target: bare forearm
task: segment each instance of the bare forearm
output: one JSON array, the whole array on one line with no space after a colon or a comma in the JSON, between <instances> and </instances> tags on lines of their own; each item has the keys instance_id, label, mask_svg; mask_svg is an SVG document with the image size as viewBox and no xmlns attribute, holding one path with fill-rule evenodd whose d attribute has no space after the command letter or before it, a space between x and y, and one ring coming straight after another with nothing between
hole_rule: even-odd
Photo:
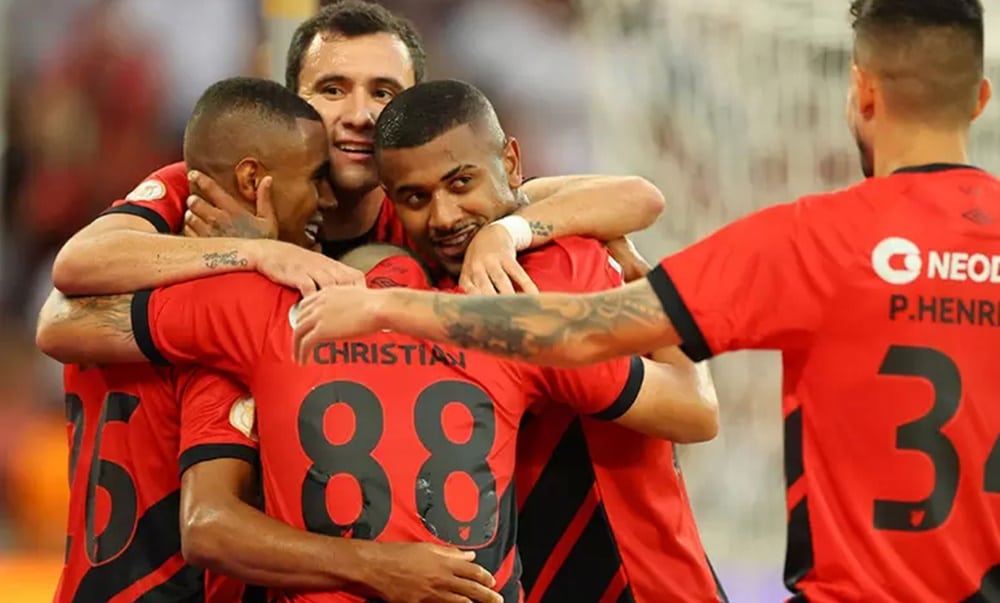
<instances>
[{"instance_id":1,"label":"bare forearm","mask_svg":"<svg viewBox=\"0 0 1000 603\"><path fill-rule=\"evenodd\" d=\"M228 575L248 583L277 588L313 590L347 590L355 594L366 595L363 585L371 563L366 554L374 544L369 542L323 536L294 528L270 517L244 503L233 503L223 510L211 513L212 518L190 518L198 527L197 542L193 546L185 533L184 553L189 563Z\"/></svg>"},{"instance_id":2,"label":"bare forearm","mask_svg":"<svg viewBox=\"0 0 1000 603\"><path fill-rule=\"evenodd\" d=\"M646 352L651 349L679 343L679 338L648 283L642 281L624 288L584 296L564 294L522 295L489 297L435 294L398 290L388 291L379 309L382 326L416 336L485 351L491 354L544 365L575 366L590 364L619 356Z\"/></svg>"},{"instance_id":3,"label":"bare forearm","mask_svg":"<svg viewBox=\"0 0 1000 603\"><path fill-rule=\"evenodd\" d=\"M68 298L54 289L40 312L36 332L36 345L42 352L63 363L118 363L143 361L144 357L137 345L133 333L131 321L131 294L93 297Z\"/></svg>"},{"instance_id":4,"label":"bare forearm","mask_svg":"<svg viewBox=\"0 0 1000 603\"><path fill-rule=\"evenodd\" d=\"M128 230L111 230L70 242L60 253L53 270L53 282L62 292L71 295L109 295L165 286L178 282L230 272L255 270L257 243L249 240L225 238L211 239L197 239Z\"/></svg>"},{"instance_id":5,"label":"bare forearm","mask_svg":"<svg viewBox=\"0 0 1000 603\"><path fill-rule=\"evenodd\" d=\"M588 236L607 242L646 228L656 220L664 208L665 202L661 192L647 180L637 177L587 176L564 176L532 180L524 185L524 191L533 202L515 212L529 222L533 234L532 247L540 246L554 239L569 236Z\"/></svg>"}]
</instances>

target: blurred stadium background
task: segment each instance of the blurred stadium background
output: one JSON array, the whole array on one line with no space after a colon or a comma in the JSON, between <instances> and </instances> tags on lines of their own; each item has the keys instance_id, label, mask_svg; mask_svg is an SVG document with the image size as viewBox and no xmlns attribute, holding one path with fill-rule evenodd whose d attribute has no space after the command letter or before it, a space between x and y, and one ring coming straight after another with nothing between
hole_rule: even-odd
<instances>
[{"instance_id":1,"label":"blurred stadium background","mask_svg":"<svg viewBox=\"0 0 1000 603\"><path fill-rule=\"evenodd\" d=\"M855 146L844 126L843 112L850 40L845 0L383 0L416 22L429 49L431 77L457 77L477 83L495 100L507 130L522 141L529 175L581 172L639 173L655 181L666 193L670 207L658 224L635 238L648 257L657 258L754 209L809 193L843 186L860 178ZM59 366L38 355L32 344L34 317L49 288L50 260L62 241L154 168L180 157L180 138L187 115L199 93L216 78L243 73L280 77L283 53L293 27L316 7L313 0L0 0L0 107L5 118L0 126L0 421L0 600L22 603L51 600L64 542L67 458ZM774 354L736 354L713 362L723 411L723 432L716 441L682 450L683 467L705 544L734 602L779 601L784 529L778 362ZM1000 173L1000 108L995 101L973 130L973 160L982 167ZM1000 81L1000 35L989 40L989 73ZM1000 32L1000 9L988 14L987 32Z\"/></svg>"}]
</instances>

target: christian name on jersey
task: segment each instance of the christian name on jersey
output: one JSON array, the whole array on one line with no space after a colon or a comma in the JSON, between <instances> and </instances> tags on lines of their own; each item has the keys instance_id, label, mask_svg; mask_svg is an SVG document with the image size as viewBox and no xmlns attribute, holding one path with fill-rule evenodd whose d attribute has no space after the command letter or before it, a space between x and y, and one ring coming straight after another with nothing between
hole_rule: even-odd
<instances>
[{"instance_id":1,"label":"christian name on jersey","mask_svg":"<svg viewBox=\"0 0 1000 603\"><path fill-rule=\"evenodd\" d=\"M878 277L891 285L905 285L913 282L922 276L929 279L961 282L986 283L1000 283L1000 256L968 251L943 251L931 250L923 253L917 245L908 239L893 236L882 240L874 247L871 257L872 268Z\"/></svg>"},{"instance_id":2,"label":"christian name on jersey","mask_svg":"<svg viewBox=\"0 0 1000 603\"><path fill-rule=\"evenodd\" d=\"M407 365L428 366L437 364L466 368L466 355L460 351L446 351L439 346L419 343L407 344L388 342L379 343L351 341L340 341L334 343L322 344L316 347L311 360L317 364L362 364L393 365L399 363Z\"/></svg>"}]
</instances>

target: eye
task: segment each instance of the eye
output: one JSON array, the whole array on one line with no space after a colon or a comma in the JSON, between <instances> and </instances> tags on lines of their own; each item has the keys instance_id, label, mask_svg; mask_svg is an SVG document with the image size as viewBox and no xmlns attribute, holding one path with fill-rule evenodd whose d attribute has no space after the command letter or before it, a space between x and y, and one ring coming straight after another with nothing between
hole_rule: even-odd
<instances>
[{"instance_id":1,"label":"eye","mask_svg":"<svg viewBox=\"0 0 1000 603\"><path fill-rule=\"evenodd\" d=\"M472 181L472 177L467 175L463 175L455 178L451 181L450 186L453 190L463 190Z\"/></svg>"},{"instance_id":2,"label":"eye","mask_svg":"<svg viewBox=\"0 0 1000 603\"><path fill-rule=\"evenodd\" d=\"M424 193L412 193L405 198L405 203L409 206L415 208L419 207L425 204L427 200L428 196Z\"/></svg>"},{"instance_id":3,"label":"eye","mask_svg":"<svg viewBox=\"0 0 1000 603\"><path fill-rule=\"evenodd\" d=\"M383 88L382 89L378 89L374 92L373 97L375 99L381 101L389 102L395 97L395 93L391 90Z\"/></svg>"},{"instance_id":4,"label":"eye","mask_svg":"<svg viewBox=\"0 0 1000 603\"><path fill-rule=\"evenodd\" d=\"M334 85L328 85L321 88L321 93L325 95L337 96L341 96L344 92L342 88L338 86Z\"/></svg>"}]
</instances>

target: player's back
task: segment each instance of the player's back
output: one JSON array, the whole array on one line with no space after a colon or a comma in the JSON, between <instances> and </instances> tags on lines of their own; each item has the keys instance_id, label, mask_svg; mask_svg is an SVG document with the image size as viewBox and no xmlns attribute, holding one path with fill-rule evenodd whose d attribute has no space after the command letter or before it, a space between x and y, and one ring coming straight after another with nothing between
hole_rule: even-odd
<instances>
[{"instance_id":1,"label":"player's back","mask_svg":"<svg viewBox=\"0 0 1000 603\"><path fill-rule=\"evenodd\" d=\"M70 440L70 499L66 560L55 598L58 603L116 600L125 603L142 600L177 601L206 600L205 572L185 564L181 551L179 520L180 503L178 454L181 434L175 372L145 364L96 367L69 365L63 369ZM215 579L208 585L216 601L230 600L243 589L227 580Z\"/></svg>"},{"instance_id":2,"label":"player's back","mask_svg":"<svg viewBox=\"0 0 1000 603\"><path fill-rule=\"evenodd\" d=\"M307 366L293 365L281 345L260 367L264 373L281 371L282 381L261 380L251 386L257 403L264 489L269 513L313 532L390 542L437 542L477 551L477 562L493 572L506 601L517 602L520 588L515 545L516 511L512 481L517 428L530 396L521 368L486 356L436 345L398 334L382 333L373 336L319 345ZM296 601L361 601L347 594L288 595ZM276 333L275 342L286 336Z\"/></svg>"},{"instance_id":3,"label":"player's back","mask_svg":"<svg viewBox=\"0 0 1000 603\"><path fill-rule=\"evenodd\" d=\"M168 372L143 364L101 368L70 365L64 369L67 417L71 425L70 460L71 492L66 564L55 600L60 601L105 601L127 591L122 600L133 601L152 592L192 594L201 590L201 573L184 565L180 555L178 474L176 470L178 442L177 412L167 407L174 404L174 392Z\"/></svg>"},{"instance_id":4,"label":"player's back","mask_svg":"<svg viewBox=\"0 0 1000 603\"><path fill-rule=\"evenodd\" d=\"M319 344L301 364L291 355L292 329L298 318L299 295L256 274L242 273L178 284L133 300L133 315L145 320L136 330L138 343L150 358L176 362L203 362L234 375L249 386L255 400L266 513L286 523L318 533L375 540L444 543L477 552L477 561L496 577L497 589L508 603L516 603L521 596L515 541L516 528L514 494L511 486L518 428L523 414L530 403L559 399L582 413L613 421L634 404L644 376L644 363L639 358L623 358L580 369L550 369L500 361L488 356L389 333ZM391 257L368 272L369 287L407 285L426 288L427 276L419 263L409 257ZM360 599L344 593L306 593L276 593L282 600L354 603Z\"/></svg>"},{"instance_id":5,"label":"player's back","mask_svg":"<svg viewBox=\"0 0 1000 603\"><path fill-rule=\"evenodd\" d=\"M982 600L1000 600L1000 382L990 356L1000 345L1000 182L981 171L934 166L867 182L841 192L800 202L815 225L826 215L834 226L817 229L816 251L787 261L816 261L809 286L828 292L825 308L817 308L817 330L783 347L789 536L786 582L813 601L960 601L979 591Z\"/></svg>"}]
</instances>

